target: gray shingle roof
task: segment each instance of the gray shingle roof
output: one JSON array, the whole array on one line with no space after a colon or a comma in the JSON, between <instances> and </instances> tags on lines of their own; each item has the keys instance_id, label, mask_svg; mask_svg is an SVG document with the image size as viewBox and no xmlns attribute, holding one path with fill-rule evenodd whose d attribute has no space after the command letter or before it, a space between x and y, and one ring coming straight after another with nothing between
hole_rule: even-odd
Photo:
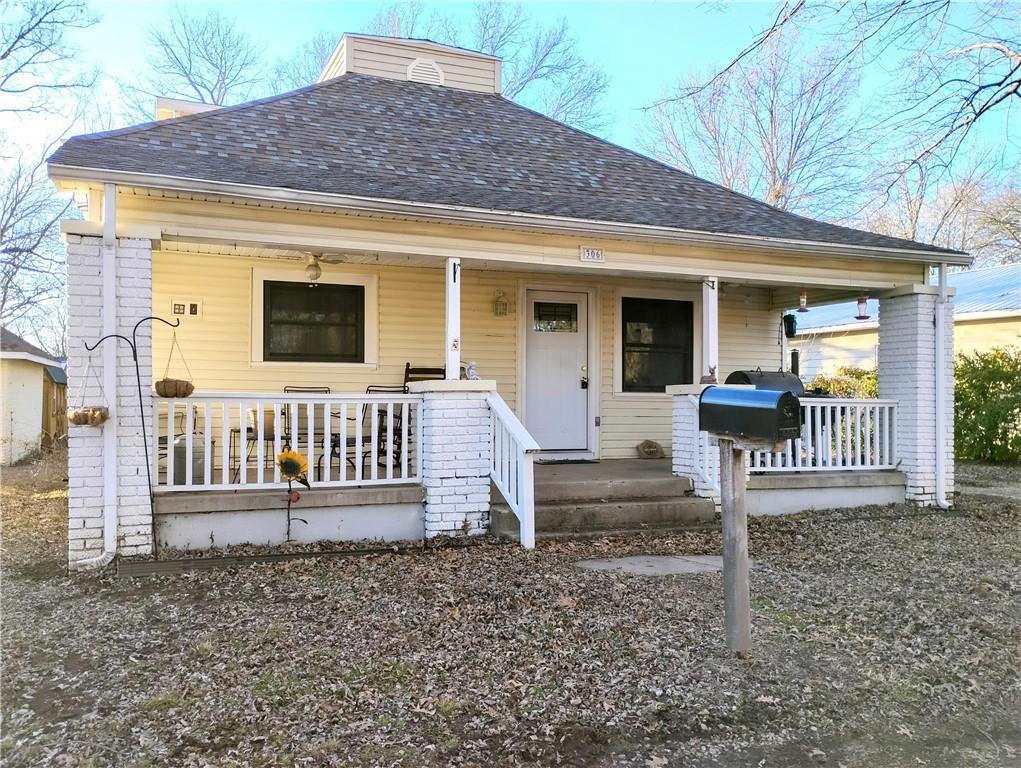
<instances>
[{"instance_id":1,"label":"gray shingle roof","mask_svg":"<svg viewBox=\"0 0 1021 768\"><path fill-rule=\"evenodd\" d=\"M110 132L71 138L50 159L51 164L364 197L662 227L702 232L947 254L935 247L828 224L790 214L563 125L498 96L352 73L300 90L238 106Z\"/></svg>"},{"instance_id":2,"label":"gray shingle roof","mask_svg":"<svg viewBox=\"0 0 1021 768\"><path fill-rule=\"evenodd\" d=\"M25 354L31 355L49 360L53 359L51 355L44 350L28 342L6 328L0 327L0 351L12 353Z\"/></svg>"}]
</instances>

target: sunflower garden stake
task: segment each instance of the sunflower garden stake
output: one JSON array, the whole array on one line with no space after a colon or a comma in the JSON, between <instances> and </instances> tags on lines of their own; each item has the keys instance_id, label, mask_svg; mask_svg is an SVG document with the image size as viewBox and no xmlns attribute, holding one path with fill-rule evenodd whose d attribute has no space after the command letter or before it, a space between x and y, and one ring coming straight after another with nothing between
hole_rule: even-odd
<instances>
[{"instance_id":1,"label":"sunflower garden stake","mask_svg":"<svg viewBox=\"0 0 1021 768\"><path fill-rule=\"evenodd\" d=\"M306 458L301 454L291 450L286 450L277 456L277 463L282 477L288 481L287 512L287 541L291 542L291 506L300 500L300 492L292 488L292 483L297 482L310 489L307 478L308 466ZM308 524L307 520L300 518L293 518L299 521Z\"/></svg>"}]
</instances>

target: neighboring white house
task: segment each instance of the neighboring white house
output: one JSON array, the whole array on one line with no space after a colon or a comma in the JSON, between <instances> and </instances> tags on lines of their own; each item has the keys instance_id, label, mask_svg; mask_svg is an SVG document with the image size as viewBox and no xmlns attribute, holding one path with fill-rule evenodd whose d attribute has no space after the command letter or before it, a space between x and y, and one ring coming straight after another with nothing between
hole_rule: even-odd
<instances>
[{"instance_id":1,"label":"neighboring white house","mask_svg":"<svg viewBox=\"0 0 1021 768\"><path fill-rule=\"evenodd\" d=\"M271 458L286 445L308 456L311 476L291 536L298 539L404 539L484 533L508 520L530 547L536 531L575 530L598 520L624 530L711 516L717 474L694 410L699 383L777 364L779 314L808 289L816 300L842 301L866 292L882 301L880 401L805 401L805 435L782 452L752 457L753 512L900 500L943 504L953 489L949 293L924 284L933 265L968 265L968 255L796 217L541 116L502 97L499 59L429 42L347 34L316 84L287 94L67 141L50 159L49 174L59 189L76 193L87 219L62 223L68 249L70 377L91 404L110 403L108 422L70 430L70 563L80 568L165 547L193 548L285 540L282 482ZM197 390L188 398L155 396L150 389L163 377L192 380ZM648 439L662 444L670 461L638 464L636 446ZM135 339L145 416L140 418L134 359L126 339ZM534 466L534 459L594 463ZM116 334L88 355L84 350L108 334ZM462 379L462 363L480 377Z\"/></svg>"},{"instance_id":2,"label":"neighboring white house","mask_svg":"<svg viewBox=\"0 0 1021 768\"><path fill-rule=\"evenodd\" d=\"M954 289L954 351L968 353L988 350L996 347L1021 345L1021 262L974 270L949 273L947 280L950 287ZM878 302L870 299L867 303L867 319L857 320L858 309L855 301L812 307L808 312L797 315L798 326L796 338L791 341L791 347L799 351L801 376L807 380L820 373L831 373L839 367L875 368L878 360Z\"/></svg>"},{"instance_id":3,"label":"neighboring white house","mask_svg":"<svg viewBox=\"0 0 1021 768\"><path fill-rule=\"evenodd\" d=\"M60 364L44 351L4 328L0 328L0 466L8 466L33 453L39 451L42 445L45 418L47 412L44 390L49 368L61 370Z\"/></svg>"}]
</instances>

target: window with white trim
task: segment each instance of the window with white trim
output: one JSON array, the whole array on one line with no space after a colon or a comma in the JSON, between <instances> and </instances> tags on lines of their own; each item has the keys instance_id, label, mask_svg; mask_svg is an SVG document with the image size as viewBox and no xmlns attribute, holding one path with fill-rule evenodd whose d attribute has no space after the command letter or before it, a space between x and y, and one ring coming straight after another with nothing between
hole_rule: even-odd
<instances>
[{"instance_id":1,"label":"window with white trim","mask_svg":"<svg viewBox=\"0 0 1021 768\"><path fill-rule=\"evenodd\" d=\"M360 285L319 284L266 280L263 284L263 360L269 362L334 362L365 363L365 287Z\"/></svg>"},{"instance_id":2,"label":"window with white trim","mask_svg":"<svg viewBox=\"0 0 1021 768\"><path fill-rule=\"evenodd\" d=\"M378 359L378 275L358 272L328 272L311 285L300 270L288 268L254 268L252 272L251 315L251 361L257 365L296 365L313 364L349 366L376 366Z\"/></svg>"}]
</instances>

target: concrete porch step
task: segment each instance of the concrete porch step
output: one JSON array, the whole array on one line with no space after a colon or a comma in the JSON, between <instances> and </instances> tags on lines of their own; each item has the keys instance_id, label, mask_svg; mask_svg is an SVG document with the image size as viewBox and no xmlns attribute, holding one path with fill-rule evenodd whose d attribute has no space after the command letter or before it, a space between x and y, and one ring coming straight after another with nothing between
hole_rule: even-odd
<instances>
[{"instance_id":1,"label":"concrete porch step","mask_svg":"<svg viewBox=\"0 0 1021 768\"><path fill-rule=\"evenodd\" d=\"M535 498L537 503L576 502L588 501L599 502L620 500L661 499L684 496L692 491L692 481L686 477L675 477L667 473L661 476L624 478L618 477L548 477L539 470L535 480Z\"/></svg>"},{"instance_id":2,"label":"concrete porch step","mask_svg":"<svg viewBox=\"0 0 1021 768\"><path fill-rule=\"evenodd\" d=\"M545 537L618 533L643 530L673 530L702 527L713 522L715 518L715 509L712 501L689 496L675 496L664 498L651 497L603 501L569 500L537 503L535 509L536 536L541 538ZM495 535L516 538L519 531L518 519L505 503L493 504L491 512L491 530Z\"/></svg>"}]
</instances>

